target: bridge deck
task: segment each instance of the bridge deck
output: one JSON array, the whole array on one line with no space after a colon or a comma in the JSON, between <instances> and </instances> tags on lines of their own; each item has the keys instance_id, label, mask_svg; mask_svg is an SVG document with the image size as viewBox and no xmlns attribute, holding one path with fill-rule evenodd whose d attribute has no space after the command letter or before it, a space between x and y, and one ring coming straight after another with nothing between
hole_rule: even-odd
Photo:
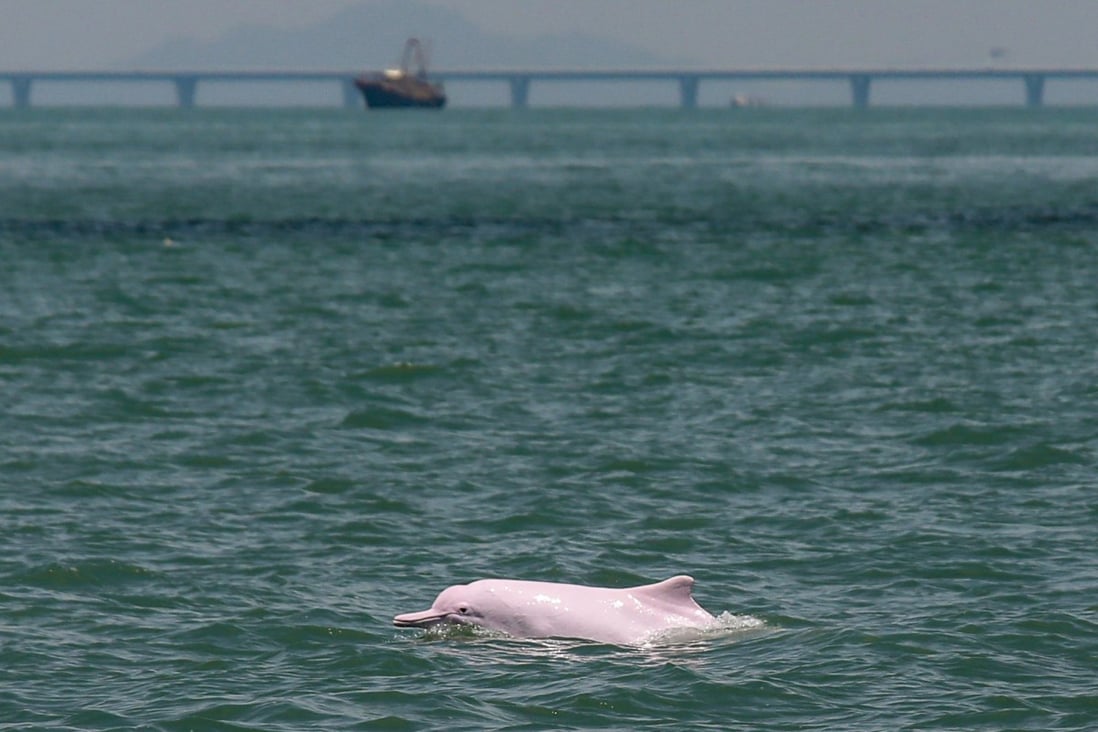
<instances>
[{"instance_id":1,"label":"bridge deck","mask_svg":"<svg viewBox=\"0 0 1098 732\"><path fill-rule=\"evenodd\" d=\"M679 84L681 105L688 108L697 106L698 85L703 81L732 80L836 80L849 82L854 106L868 106L871 81L886 79L915 80L972 80L979 79L1020 80L1024 83L1026 105L1041 106L1044 86L1047 79L1098 79L1098 69L1037 67L1027 68L897 68L879 67L865 68L843 67L819 68L745 68L730 69L679 68L675 69L443 69L432 71L431 76L441 81L503 81L510 85L512 106L526 107L531 83L550 81L671 81ZM312 70L275 69L85 70L28 70L0 71L0 79L12 84L14 107L30 107L32 84L38 82L167 82L175 85L179 106L194 106L198 82L280 81L285 82L336 82L342 86L344 105L353 106L358 102L350 81L362 72L352 69Z\"/></svg>"}]
</instances>

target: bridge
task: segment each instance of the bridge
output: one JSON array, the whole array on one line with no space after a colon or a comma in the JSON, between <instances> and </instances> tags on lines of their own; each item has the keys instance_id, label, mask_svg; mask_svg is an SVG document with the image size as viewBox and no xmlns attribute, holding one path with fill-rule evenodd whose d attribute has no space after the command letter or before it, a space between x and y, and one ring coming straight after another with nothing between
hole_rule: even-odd
<instances>
[{"instance_id":1,"label":"bridge","mask_svg":"<svg viewBox=\"0 0 1098 732\"><path fill-rule=\"evenodd\" d=\"M1098 79L1098 69L1066 68L742 68L738 69L699 69L539 70L532 69L476 70L446 69L431 72L432 80L444 81L504 83L509 87L512 108L528 107L532 83L575 82L663 81L678 85L680 107L691 109L698 107L698 90L702 82L795 80L846 82L849 86L852 105L857 108L869 107L872 83L879 80L1013 80L1021 83L1024 104L1029 107L1042 107L1046 83L1051 80ZM337 84L342 93L343 105L349 108L362 107L362 100L352 81L362 72L353 70L304 71L286 70L225 70L43 71L25 70L21 71L0 71L0 82L10 82L12 106L23 109L31 106L33 85L41 83L62 82L162 82L174 85L177 105L183 108L196 107L199 82L320 82Z\"/></svg>"}]
</instances>

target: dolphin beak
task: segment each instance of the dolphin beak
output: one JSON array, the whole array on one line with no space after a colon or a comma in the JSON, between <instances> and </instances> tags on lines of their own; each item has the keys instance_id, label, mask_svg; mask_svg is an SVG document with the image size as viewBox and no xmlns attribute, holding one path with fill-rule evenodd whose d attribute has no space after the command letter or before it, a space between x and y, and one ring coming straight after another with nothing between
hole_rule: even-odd
<instances>
[{"instance_id":1,"label":"dolphin beak","mask_svg":"<svg viewBox=\"0 0 1098 732\"><path fill-rule=\"evenodd\" d=\"M431 609L423 611L401 614L394 617L393 622L394 626L399 627L428 627L445 621L447 615Z\"/></svg>"}]
</instances>

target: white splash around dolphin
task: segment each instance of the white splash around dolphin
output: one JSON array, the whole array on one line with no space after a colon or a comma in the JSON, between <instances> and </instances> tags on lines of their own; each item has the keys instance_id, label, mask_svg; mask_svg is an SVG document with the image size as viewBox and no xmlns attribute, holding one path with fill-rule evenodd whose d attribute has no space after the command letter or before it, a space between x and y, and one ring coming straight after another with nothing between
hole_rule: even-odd
<instances>
[{"instance_id":1,"label":"white splash around dolphin","mask_svg":"<svg viewBox=\"0 0 1098 732\"><path fill-rule=\"evenodd\" d=\"M762 627L762 621L746 616L730 616L727 612L716 618L696 603L692 595L694 579L684 574L657 583L627 588L590 587L572 584L506 579L482 579L463 585L454 585L442 591L428 610L396 615L394 625L404 628L435 628L448 625L474 626L520 638L573 638L620 645L643 645L656 640L670 642L699 639L709 634L725 634L734 626L737 631Z\"/></svg>"}]
</instances>

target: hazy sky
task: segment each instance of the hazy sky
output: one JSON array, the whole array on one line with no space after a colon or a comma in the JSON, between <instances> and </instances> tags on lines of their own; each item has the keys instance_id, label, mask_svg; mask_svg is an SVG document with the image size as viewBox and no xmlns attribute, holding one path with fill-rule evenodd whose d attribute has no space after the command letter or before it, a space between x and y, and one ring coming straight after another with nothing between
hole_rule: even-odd
<instances>
[{"instance_id":1,"label":"hazy sky","mask_svg":"<svg viewBox=\"0 0 1098 732\"><path fill-rule=\"evenodd\" d=\"M1098 0L420 0L459 11L485 30L521 35L581 31L629 42L668 56L692 58L704 66L805 65L1033 65L1098 67ZM288 28L318 23L349 5L368 4L374 0L0 0L0 69L100 68L115 65L176 35L210 40L243 23ZM1005 48L1008 53L992 59L991 48Z\"/></svg>"}]
</instances>

